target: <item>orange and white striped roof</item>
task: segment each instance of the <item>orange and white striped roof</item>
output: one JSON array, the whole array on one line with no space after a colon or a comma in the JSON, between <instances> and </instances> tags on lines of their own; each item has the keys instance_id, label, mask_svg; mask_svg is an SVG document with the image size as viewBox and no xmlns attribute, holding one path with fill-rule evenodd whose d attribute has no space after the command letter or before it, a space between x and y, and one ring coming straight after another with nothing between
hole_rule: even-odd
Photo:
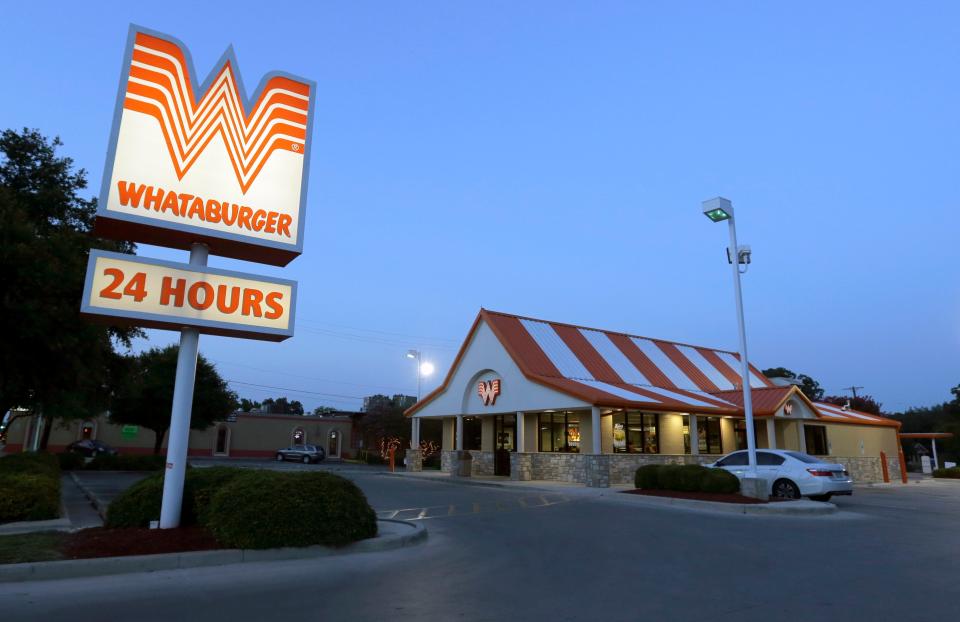
<instances>
[{"instance_id":1,"label":"orange and white striped roof","mask_svg":"<svg viewBox=\"0 0 960 622\"><path fill-rule=\"evenodd\" d=\"M900 427L901 423L895 420L880 416L844 408L833 404L821 402L813 402L819 416L824 420L845 423L877 425L882 425L894 427Z\"/></svg>"},{"instance_id":2,"label":"orange and white striped roof","mask_svg":"<svg viewBox=\"0 0 960 622\"><path fill-rule=\"evenodd\" d=\"M442 385L406 411L412 415L446 389L480 322L486 322L510 356L528 379L598 406L674 412L715 413L735 416L744 414L739 355L734 352L520 316L482 309ZM802 395L796 388L775 385L751 364L749 384L756 392L755 415L770 416L793 392ZM896 421L845 410L826 404L812 404L819 416L828 421L874 425L899 425Z\"/></svg>"}]
</instances>

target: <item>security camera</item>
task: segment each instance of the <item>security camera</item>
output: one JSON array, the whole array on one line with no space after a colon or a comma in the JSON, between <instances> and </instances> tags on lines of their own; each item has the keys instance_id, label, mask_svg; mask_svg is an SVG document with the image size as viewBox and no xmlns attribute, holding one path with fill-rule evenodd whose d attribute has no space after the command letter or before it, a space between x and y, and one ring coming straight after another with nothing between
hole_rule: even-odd
<instances>
[{"instance_id":1,"label":"security camera","mask_svg":"<svg viewBox=\"0 0 960 622\"><path fill-rule=\"evenodd\" d=\"M752 252L750 246L746 245L740 245L738 248L738 264L746 265L751 263L751 256ZM728 263L733 263L729 247L726 250Z\"/></svg>"}]
</instances>

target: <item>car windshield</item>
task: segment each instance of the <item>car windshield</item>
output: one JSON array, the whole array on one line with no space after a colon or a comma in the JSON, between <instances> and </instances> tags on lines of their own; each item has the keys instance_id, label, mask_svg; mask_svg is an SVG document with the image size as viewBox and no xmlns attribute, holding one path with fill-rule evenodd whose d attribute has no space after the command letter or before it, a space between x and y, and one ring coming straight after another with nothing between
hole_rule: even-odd
<instances>
[{"instance_id":1,"label":"car windshield","mask_svg":"<svg viewBox=\"0 0 960 622\"><path fill-rule=\"evenodd\" d=\"M806 454L800 452L790 451L784 452L791 457L806 463L813 464L820 463L823 461L821 460Z\"/></svg>"}]
</instances>

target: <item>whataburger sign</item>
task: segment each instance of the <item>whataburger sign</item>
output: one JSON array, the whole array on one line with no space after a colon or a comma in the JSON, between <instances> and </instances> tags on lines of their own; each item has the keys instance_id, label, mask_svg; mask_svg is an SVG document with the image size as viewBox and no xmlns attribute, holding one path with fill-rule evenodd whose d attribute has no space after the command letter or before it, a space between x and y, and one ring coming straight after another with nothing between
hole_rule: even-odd
<instances>
[{"instance_id":1,"label":"whataburger sign","mask_svg":"<svg viewBox=\"0 0 960 622\"><path fill-rule=\"evenodd\" d=\"M94 232L103 237L188 249L200 242L213 254L282 266L302 253L307 182L315 88L314 82L276 71L264 76L251 99L247 100L233 52L228 50L202 85L197 85L191 59L184 45L172 37L133 26L128 38ZM195 327L199 332L278 341L293 336L296 283L193 266L94 251L90 257L81 312L89 316L157 328ZM169 292L169 283L184 283L183 305Z\"/></svg>"},{"instance_id":2,"label":"whataburger sign","mask_svg":"<svg viewBox=\"0 0 960 622\"><path fill-rule=\"evenodd\" d=\"M190 55L183 44L168 36L132 26L126 49L97 216L96 232L102 236L187 249L195 242L204 242L213 254L284 266L301 253L315 87L312 81L275 71L263 77L251 98L247 100L233 52L228 50L202 85L197 85Z\"/></svg>"},{"instance_id":3,"label":"whataburger sign","mask_svg":"<svg viewBox=\"0 0 960 622\"><path fill-rule=\"evenodd\" d=\"M169 36L132 26L127 44L94 233L103 237L191 250L189 265L103 251L90 252L80 313L96 319L181 331L159 526L169 528L179 526L200 332L281 342L294 334L296 282L206 267L208 253L284 267L302 252L304 218L315 87L311 81L275 71L264 77L251 99L246 98L233 53L228 49L203 85L197 86L193 66L185 46Z\"/></svg>"}]
</instances>

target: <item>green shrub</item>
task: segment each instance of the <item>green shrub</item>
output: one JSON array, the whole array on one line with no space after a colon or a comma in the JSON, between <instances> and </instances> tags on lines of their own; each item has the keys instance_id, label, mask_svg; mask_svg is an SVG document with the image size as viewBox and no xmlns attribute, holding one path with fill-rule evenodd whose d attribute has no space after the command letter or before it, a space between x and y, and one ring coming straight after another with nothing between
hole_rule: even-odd
<instances>
[{"instance_id":1,"label":"green shrub","mask_svg":"<svg viewBox=\"0 0 960 622\"><path fill-rule=\"evenodd\" d=\"M40 474L53 477L59 480L60 472L59 462L56 456L52 454L35 452L27 452L8 455L0 458L0 474Z\"/></svg>"},{"instance_id":2,"label":"green shrub","mask_svg":"<svg viewBox=\"0 0 960 622\"><path fill-rule=\"evenodd\" d=\"M213 498L218 491L239 476L251 472L244 469L232 467L209 467L211 468L194 469L188 470L185 487L185 497L189 497L188 518L200 524L206 524L208 511Z\"/></svg>"},{"instance_id":3,"label":"green shrub","mask_svg":"<svg viewBox=\"0 0 960 622\"><path fill-rule=\"evenodd\" d=\"M709 471L709 468L696 464L683 465L679 469L679 487L677 490L688 492L696 492L702 490L703 482L705 477Z\"/></svg>"},{"instance_id":4,"label":"green shrub","mask_svg":"<svg viewBox=\"0 0 960 622\"><path fill-rule=\"evenodd\" d=\"M215 494L206 516L207 526L221 543L228 546L250 549L319 545L338 546L377 535L376 517L361 490L344 478L325 472L289 472L251 471L241 477L236 477Z\"/></svg>"},{"instance_id":5,"label":"green shrub","mask_svg":"<svg viewBox=\"0 0 960 622\"><path fill-rule=\"evenodd\" d=\"M84 459L82 455L74 452L65 452L57 454L60 469L64 471L79 470L84 467Z\"/></svg>"},{"instance_id":6,"label":"green shrub","mask_svg":"<svg viewBox=\"0 0 960 622\"><path fill-rule=\"evenodd\" d=\"M740 492L740 481L734 474L719 468L712 468L707 470L701 483L701 491L713 493L722 493L731 494Z\"/></svg>"},{"instance_id":7,"label":"green shrub","mask_svg":"<svg viewBox=\"0 0 960 622\"><path fill-rule=\"evenodd\" d=\"M135 527L148 527L151 520L159 520L163 486L163 474L155 474L135 484L116 497L108 506L105 525L112 528Z\"/></svg>"},{"instance_id":8,"label":"green shrub","mask_svg":"<svg viewBox=\"0 0 960 622\"><path fill-rule=\"evenodd\" d=\"M91 462L87 464L85 468L89 470L130 471L159 471L164 469L165 465L165 456L161 455L126 455L122 454L116 455L98 454Z\"/></svg>"},{"instance_id":9,"label":"green shrub","mask_svg":"<svg viewBox=\"0 0 960 622\"><path fill-rule=\"evenodd\" d=\"M960 479L960 467L953 467L947 468L935 469L932 474L934 478L941 478Z\"/></svg>"},{"instance_id":10,"label":"green shrub","mask_svg":"<svg viewBox=\"0 0 960 622\"><path fill-rule=\"evenodd\" d=\"M45 473L0 473L0 522L39 520L55 519L59 517L60 499L60 482L59 477L54 478Z\"/></svg>"},{"instance_id":11,"label":"green shrub","mask_svg":"<svg viewBox=\"0 0 960 622\"><path fill-rule=\"evenodd\" d=\"M119 495L108 507L106 523L108 527L147 527L151 521L159 519L161 510L164 473L157 473L142 480ZM181 511L181 525L204 524L204 519L213 496L218 490L238 476L252 472L243 469L228 467L213 467L186 470Z\"/></svg>"},{"instance_id":12,"label":"green shrub","mask_svg":"<svg viewBox=\"0 0 960 622\"><path fill-rule=\"evenodd\" d=\"M658 475L662 465L650 464L639 467L636 471L634 483L636 488L653 490L659 488Z\"/></svg>"},{"instance_id":13,"label":"green shrub","mask_svg":"<svg viewBox=\"0 0 960 622\"><path fill-rule=\"evenodd\" d=\"M663 490L680 490L681 482L681 476L683 465L661 465L657 475L658 483L658 487Z\"/></svg>"}]
</instances>

